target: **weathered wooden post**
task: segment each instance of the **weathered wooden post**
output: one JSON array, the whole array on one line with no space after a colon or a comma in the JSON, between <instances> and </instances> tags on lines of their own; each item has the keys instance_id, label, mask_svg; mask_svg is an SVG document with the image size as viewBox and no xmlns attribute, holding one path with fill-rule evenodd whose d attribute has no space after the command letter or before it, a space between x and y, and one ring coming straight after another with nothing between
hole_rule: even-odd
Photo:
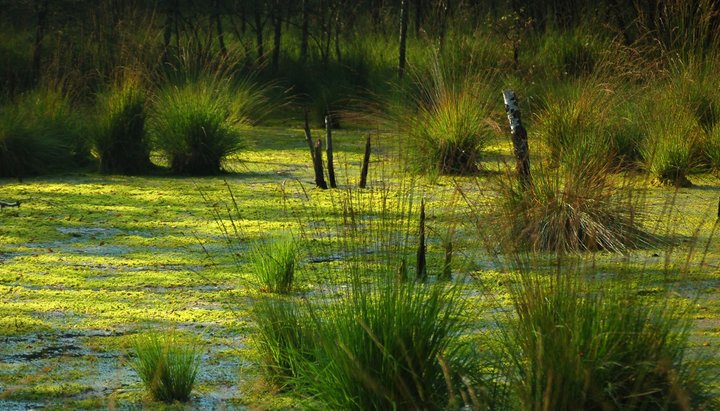
<instances>
[{"instance_id":1,"label":"weathered wooden post","mask_svg":"<svg viewBox=\"0 0 720 411\"><path fill-rule=\"evenodd\" d=\"M371 151L371 138L369 134L366 140L364 156L361 171L359 186L359 188L366 188L368 170Z\"/></svg>"},{"instance_id":2,"label":"weathered wooden post","mask_svg":"<svg viewBox=\"0 0 720 411\"><path fill-rule=\"evenodd\" d=\"M419 226L419 237L417 253L416 278L421 281L425 281L427 277L426 258L425 224L425 209L424 198L421 201L420 217Z\"/></svg>"},{"instance_id":3,"label":"weathered wooden post","mask_svg":"<svg viewBox=\"0 0 720 411\"><path fill-rule=\"evenodd\" d=\"M321 141L319 138L314 146L313 144L310 127L309 128L308 112L307 107L304 112L304 130L306 143L308 144L314 171L316 186L323 189L327 189L327 185L324 179L322 161Z\"/></svg>"},{"instance_id":4,"label":"weathered wooden post","mask_svg":"<svg viewBox=\"0 0 720 411\"><path fill-rule=\"evenodd\" d=\"M322 143L321 139L317 139L315 144L313 160L315 174L315 178L316 186L322 189L327 189L328 187L325 181L323 172L322 155Z\"/></svg>"},{"instance_id":5,"label":"weathered wooden post","mask_svg":"<svg viewBox=\"0 0 720 411\"><path fill-rule=\"evenodd\" d=\"M332 137L332 119L330 115L325 115L326 140L326 144L327 164L329 183L331 188L337 188L334 170L333 152Z\"/></svg>"},{"instance_id":6,"label":"weathered wooden post","mask_svg":"<svg viewBox=\"0 0 720 411\"><path fill-rule=\"evenodd\" d=\"M516 171L521 184L523 188L527 188L531 181L529 150L527 137L527 133L522 124L520 112L515 93L511 90L504 90L503 93L505 108L511 128L514 153L516 160Z\"/></svg>"}]
</instances>

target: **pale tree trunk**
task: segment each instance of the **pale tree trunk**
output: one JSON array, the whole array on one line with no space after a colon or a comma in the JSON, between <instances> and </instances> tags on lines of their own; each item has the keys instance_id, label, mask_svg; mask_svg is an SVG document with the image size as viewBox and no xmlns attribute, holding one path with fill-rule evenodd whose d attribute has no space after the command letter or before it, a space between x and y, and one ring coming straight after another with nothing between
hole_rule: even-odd
<instances>
[{"instance_id":1,"label":"pale tree trunk","mask_svg":"<svg viewBox=\"0 0 720 411\"><path fill-rule=\"evenodd\" d=\"M516 171L520 182L523 188L526 190L531 182L529 150L528 144L527 133L522 124L520 112L518 105L517 99L514 92L506 89L503 93L505 108L510 125L515 159L516 157Z\"/></svg>"}]
</instances>

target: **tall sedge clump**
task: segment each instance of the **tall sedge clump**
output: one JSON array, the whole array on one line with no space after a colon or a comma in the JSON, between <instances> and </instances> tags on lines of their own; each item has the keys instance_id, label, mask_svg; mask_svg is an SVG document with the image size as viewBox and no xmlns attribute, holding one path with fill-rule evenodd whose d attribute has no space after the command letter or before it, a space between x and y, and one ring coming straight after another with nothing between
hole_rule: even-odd
<instances>
[{"instance_id":1,"label":"tall sedge clump","mask_svg":"<svg viewBox=\"0 0 720 411\"><path fill-rule=\"evenodd\" d=\"M720 171L720 125L715 125L712 130L708 133L707 137L707 141L705 149L705 154L708 159L710 167L715 171Z\"/></svg>"},{"instance_id":2,"label":"tall sedge clump","mask_svg":"<svg viewBox=\"0 0 720 411\"><path fill-rule=\"evenodd\" d=\"M407 128L410 167L418 171L444 175L471 174L477 172L482 153L492 133L490 114L492 108L490 80L485 76L475 75L455 76L437 62L431 67L429 79L418 80L419 93L416 99L417 112L405 114L400 126Z\"/></svg>"},{"instance_id":3,"label":"tall sedge clump","mask_svg":"<svg viewBox=\"0 0 720 411\"><path fill-rule=\"evenodd\" d=\"M89 150L82 124L73 110L68 96L58 88L44 86L20 96L14 103L0 107L0 177L23 177L67 169L85 164L89 161Z\"/></svg>"},{"instance_id":4,"label":"tall sedge clump","mask_svg":"<svg viewBox=\"0 0 720 411\"><path fill-rule=\"evenodd\" d=\"M99 111L98 118L98 125L94 139L96 151L100 161L100 170L107 173L138 174L148 171L152 166L150 159L150 145L146 130L146 95L140 84L133 80L126 80L121 84L102 94L98 98Z\"/></svg>"},{"instance_id":5,"label":"tall sedge clump","mask_svg":"<svg viewBox=\"0 0 720 411\"><path fill-rule=\"evenodd\" d=\"M645 126L648 131L648 140L642 151L648 169L659 183L686 186L692 185L687 176L697 169L702 169L712 165L714 148L713 137L714 130L720 121L720 100L714 92L720 84L716 75L718 64L712 59L692 59L688 61L674 61L668 77L659 83L659 91L651 95L652 106L647 111Z\"/></svg>"},{"instance_id":6,"label":"tall sedge clump","mask_svg":"<svg viewBox=\"0 0 720 411\"><path fill-rule=\"evenodd\" d=\"M537 116L538 124L537 131L549 153L551 161L555 164L566 162L583 162L590 158L594 161L605 161L619 167L632 164L639 159L639 148L644 136L636 119L631 117L633 97L629 93L621 94L617 91L623 86L603 83L590 79L574 83L559 95L549 98L545 103L545 107Z\"/></svg>"},{"instance_id":7,"label":"tall sedge clump","mask_svg":"<svg viewBox=\"0 0 720 411\"><path fill-rule=\"evenodd\" d=\"M702 141L703 132L695 116L683 105L669 101L664 106L656 108L646 120L647 138L644 142L641 150L647 169L658 183L684 187L692 185L687 176L699 165L700 142Z\"/></svg>"},{"instance_id":8,"label":"tall sedge clump","mask_svg":"<svg viewBox=\"0 0 720 411\"><path fill-rule=\"evenodd\" d=\"M608 290L603 286L586 283L572 272L554 279L528 273L522 275L510 290L517 317L502 326L505 339L506 355L514 369L511 383L522 409L534 410L549 409L628 409L635 410L656 409L660 410L693 409L703 401L704 393L689 357L688 339L691 324L683 306L664 300L660 302L649 300L630 292Z\"/></svg>"},{"instance_id":9,"label":"tall sedge clump","mask_svg":"<svg viewBox=\"0 0 720 411\"><path fill-rule=\"evenodd\" d=\"M478 406L486 399L469 379L462 379L463 372L472 368L472 376L477 378L476 369L470 366L471 359L462 348L459 338L468 326L460 317L463 307L458 286L429 285L416 282L381 281L374 284L353 283L350 294L328 307L315 306L313 327L316 331L315 360L301 368L297 380L308 393L333 409L442 409L460 406L464 398L470 404Z\"/></svg>"},{"instance_id":10,"label":"tall sedge clump","mask_svg":"<svg viewBox=\"0 0 720 411\"><path fill-rule=\"evenodd\" d=\"M270 298L263 298L255 302L252 311L252 315L257 327L256 339L261 362L261 367L269 384L282 388L294 386L293 379L301 375L301 369L306 363L314 360L315 343L313 339L312 327L312 320L309 316L307 309L298 302L292 299Z\"/></svg>"},{"instance_id":11,"label":"tall sedge clump","mask_svg":"<svg viewBox=\"0 0 720 411\"><path fill-rule=\"evenodd\" d=\"M153 139L155 145L167 158L174 173L196 175L221 173L223 159L241 149L240 128L250 124L249 116L263 100L262 93L247 82L236 84L226 80L202 79L194 81L188 81L178 86L167 86L159 90L151 122Z\"/></svg>"},{"instance_id":12,"label":"tall sedge clump","mask_svg":"<svg viewBox=\"0 0 720 411\"><path fill-rule=\"evenodd\" d=\"M577 162L554 169L536 169L530 186L522 187L516 183L514 176L506 176L498 181L498 203L493 218L497 219L501 244L510 251L550 251L560 253L596 250L623 252L651 241L653 237L641 230L642 207L633 197L631 187L611 174L612 167L606 162L587 157L584 164ZM579 153L575 158L583 158Z\"/></svg>"},{"instance_id":13,"label":"tall sedge clump","mask_svg":"<svg viewBox=\"0 0 720 411\"><path fill-rule=\"evenodd\" d=\"M294 242L291 238L285 238L274 242L257 245L252 249L250 256L250 263L252 272L255 278L260 285L262 291L274 293L285 294L291 292L294 284L297 255L297 248Z\"/></svg>"},{"instance_id":14,"label":"tall sedge clump","mask_svg":"<svg viewBox=\"0 0 720 411\"><path fill-rule=\"evenodd\" d=\"M185 402L189 401L198 371L201 354L196 344L183 341L178 336L173 334L161 336L156 334L151 334L136 337L132 347L135 355L132 366L141 378L146 389L153 400L171 403L176 401Z\"/></svg>"},{"instance_id":15,"label":"tall sedge clump","mask_svg":"<svg viewBox=\"0 0 720 411\"><path fill-rule=\"evenodd\" d=\"M551 68L555 73L548 73L562 77L577 77L592 74L598 63L600 49L605 46L595 33L591 35L576 29L572 31L564 31L550 30L543 33L539 56L541 60L540 67Z\"/></svg>"}]
</instances>

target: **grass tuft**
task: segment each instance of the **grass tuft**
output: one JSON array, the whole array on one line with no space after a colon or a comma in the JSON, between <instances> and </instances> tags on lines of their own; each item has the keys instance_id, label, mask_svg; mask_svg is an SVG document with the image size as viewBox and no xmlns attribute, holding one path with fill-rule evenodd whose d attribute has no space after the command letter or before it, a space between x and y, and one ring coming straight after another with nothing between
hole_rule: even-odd
<instances>
[{"instance_id":1,"label":"grass tuft","mask_svg":"<svg viewBox=\"0 0 720 411\"><path fill-rule=\"evenodd\" d=\"M459 406L463 392L480 402L475 394L477 387L460 377L474 358L466 355L459 340L467 325L460 317L464 305L460 299L459 286L430 285L414 282L381 281L367 285L354 280L350 295L328 307L316 306L313 312L315 321L313 325L317 333L316 350L316 361L302 368L297 380L305 382L305 389L333 409L440 409Z\"/></svg>"},{"instance_id":2,"label":"grass tuft","mask_svg":"<svg viewBox=\"0 0 720 411\"><path fill-rule=\"evenodd\" d=\"M72 109L69 98L62 90L49 87L42 87L22 95L14 103L0 107L0 177L20 177L42 174L54 171L65 170L81 165L89 161L89 150L82 124Z\"/></svg>"},{"instance_id":3,"label":"grass tuft","mask_svg":"<svg viewBox=\"0 0 720 411\"><path fill-rule=\"evenodd\" d=\"M648 170L658 183L666 185L685 187L692 185L687 176L698 166L699 144L703 136L703 132L695 115L683 106L675 104L671 104L658 109L646 120L647 138L640 148Z\"/></svg>"},{"instance_id":4,"label":"grass tuft","mask_svg":"<svg viewBox=\"0 0 720 411\"><path fill-rule=\"evenodd\" d=\"M253 274L260 284L262 291L282 294L286 294L292 292L295 276L295 270L297 258L297 247L293 239L289 238L285 238L274 242L265 243L257 245L252 249L250 256L251 265Z\"/></svg>"},{"instance_id":5,"label":"grass tuft","mask_svg":"<svg viewBox=\"0 0 720 411\"><path fill-rule=\"evenodd\" d=\"M100 170L107 173L140 174L149 170L152 165L150 159L150 147L145 128L146 116L146 98L145 93L137 81L127 80L125 82L103 94L99 96L100 111L98 121L98 129L95 135L95 146L100 162Z\"/></svg>"},{"instance_id":6,"label":"grass tuft","mask_svg":"<svg viewBox=\"0 0 720 411\"><path fill-rule=\"evenodd\" d=\"M506 354L515 368L514 386L522 409L694 409L693 401L700 401L702 397L688 359L688 340L691 323L683 307L666 301L654 302L637 295L620 291L610 291L596 283L594 287L570 274L552 280L531 274L521 277L511 291L517 319L505 329L507 340Z\"/></svg>"},{"instance_id":7,"label":"grass tuft","mask_svg":"<svg viewBox=\"0 0 720 411\"><path fill-rule=\"evenodd\" d=\"M312 361L314 346L311 331L311 320L307 314L307 310L296 302L292 300L264 298L257 301L253 307L252 314L257 324L258 334L258 346L262 361L262 368L268 381L273 385L283 388L293 385L292 378L297 377L300 373L299 367L303 366L303 361Z\"/></svg>"},{"instance_id":8,"label":"grass tuft","mask_svg":"<svg viewBox=\"0 0 720 411\"><path fill-rule=\"evenodd\" d=\"M240 127L250 125L251 121L250 116L264 100L262 92L247 82L234 83L210 79L201 79L178 86L166 87L160 91L155 103L155 109L151 120L153 139L156 147L167 156L172 171L177 174L204 175L221 173L222 161L229 155L236 152L241 148Z\"/></svg>"},{"instance_id":9,"label":"grass tuft","mask_svg":"<svg viewBox=\"0 0 720 411\"><path fill-rule=\"evenodd\" d=\"M437 61L431 66L428 78L423 77L416 80L419 87L419 94L416 99L417 112L406 113L400 121L410 137L408 143L410 168L419 172L445 175L472 174L479 171L478 166L483 151L494 130L491 114L494 100L498 100L490 85L490 80L487 76L473 75L460 76L454 75Z\"/></svg>"},{"instance_id":10,"label":"grass tuft","mask_svg":"<svg viewBox=\"0 0 720 411\"><path fill-rule=\"evenodd\" d=\"M153 334L136 337L133 347L135 357L132 366L141 378L148 392L153 400L171 403L176 401L185 402L189 401L191 392L196 378L200 361L200 353L197 345L181 341L175 334L162 336Z\"/></svg>"},{"instance_id":11,"label":"grass tuft","mask_svg":"<svg viewBox=\"0 0 720 411\"><path fill-rule=\"evenodd\" d=\"M552 170L542 169L535 170L532 183L525 189L516 183L514 176L507 176L499 182L498 227L507 227L501 235L501 243L510 250L550 251L558 253L600 250L623 252L648 242L653 238L641 230L638 219L641 214L638 203L633 198L631 188L612 177L610 165L602 161L592 161L590 157L586 157L586 164L578 163ZM577 154L575 158L583 158L582 154Z\"/></svg>"}]
</instances>

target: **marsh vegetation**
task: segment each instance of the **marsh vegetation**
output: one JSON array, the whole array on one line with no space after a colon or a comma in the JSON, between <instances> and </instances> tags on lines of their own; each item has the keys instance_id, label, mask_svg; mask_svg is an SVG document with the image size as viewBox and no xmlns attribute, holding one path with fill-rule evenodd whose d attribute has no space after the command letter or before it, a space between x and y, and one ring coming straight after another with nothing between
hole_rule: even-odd
<instances>
[{"instance_id":1,"label":"marsh vegetation","mask_svg":"<svg viewBox=\"0 0 720 411\"><path fill-rule=\"evenodd\" d=\"M710 0L655 0L632 5L609 1L224 1L112 1L34 0L0 4L0 408L316 409L671 410L717 409L720 392L717 346L720 342L720 250L716 238L720 188L720 6ZM519 176L502 91L515 90L530 152L528 175ZM334 164L329 187L319 185L330 159Z\"/></svg>"}]
</instances>

